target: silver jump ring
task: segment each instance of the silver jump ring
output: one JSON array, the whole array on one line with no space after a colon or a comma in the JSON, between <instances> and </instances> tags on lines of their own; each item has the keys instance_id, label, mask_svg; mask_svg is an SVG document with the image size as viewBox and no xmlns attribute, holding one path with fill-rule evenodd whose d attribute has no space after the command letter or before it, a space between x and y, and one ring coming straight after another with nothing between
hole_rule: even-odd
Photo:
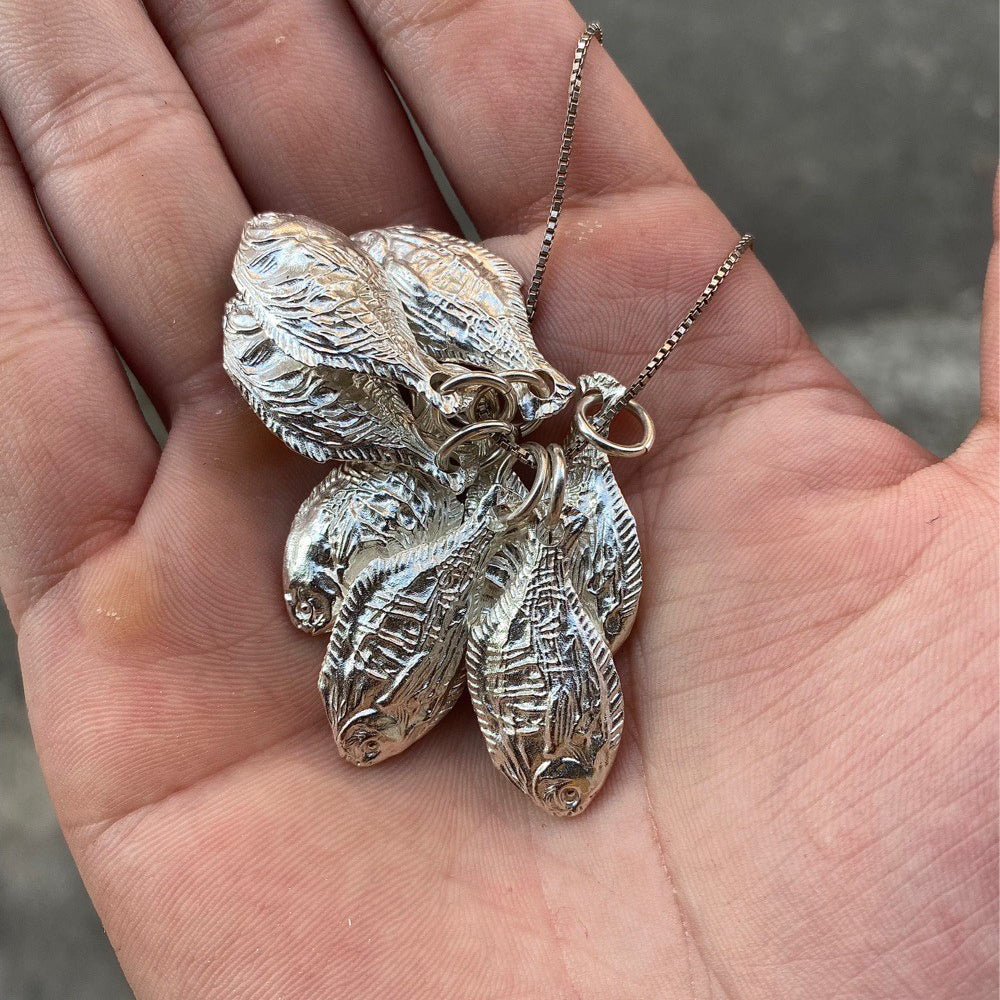
<instances>
[{"instance_id":1,"label":"silver jump ring","mask_svg":"<svg viewBox=\"0 0 1000 1000\"><path fill-rule=\"evenodd\" d=\"M554 394L556 386L555 380L550 373L540 369L533 370L521 369L508 369L499 373L508 383L523 384L532 390L533 394L541 400L547 400Z\"/></svg>"},{"instance_id":2,"label":"silver jump ring","mask_svg":"<svg viewBox=\"0 0 1000 1000\"><path fill-rule=\"evenodd\" d=\"M443 471L449 471L451 457L456 449L469 442L497 435L505 438L513 442L514 438L513 429L509 422L500 420L487 420L476 423L470 424L456 431L444 441L438 449L436 455L436 462Z\"/></svg>"},{"instance_id":3,"label":"silver jump ring","mask_svg":"<svg viewBox=\"0 0 1000 1000\"><path fill-rule=\"evenodd\" d=\"M501 376L513 385L521 384L526 386L536 398L542 401L550 399L555 393L556 383L552 375L543 370L510 369L500 372ZM536 418L519 425L521 433L525 435L529 434L542 423L542 418Z\"/></svg>"},{"instance_id":4,"label":"silver jump ring","mask_svg":"<svg viewBox=\"0 0 1000 1000\"><path fill-rule=\"evenodd\" d=\"M495 419L508 421L512 420L517 411L517 402L508 380L494 373L485 371L470 371L453 375L441 381L436 387L441 394L448 394L467 389L476 389L470 407L471 414L474 422L476 407L487 391L495 391L502 402L502 407Z\"/></svg>"},{"instance_id":5,"label":"silver jump ring","mask_svg":"<svg viewBox=\"0 0 1000 1000\"><path fill-rule=\"evenodd\" d=\"M534 479L521 503L507 512L500 515L503 523L510 530L530 523L533 512L548 488L551 477L551 462L547 448L536 442L524 442L523 447L530 455L535 467Z\"/></svg>"},{"instance_id":6,"label":"silver jump ring","mask_svg":"<svg viewBox=\"0 0 1000 1000\"><path fill-rule=\"evenodd\" d=\"M557 444L550 444L547 449L550 461L550 473L548 490L550 506L544 522L551 527L557 525L560 521L564 504L567 475L567 467L565 454L563 448Z\"/></svg>"},{"instance_id":7,"label":"silver jump ring","mask_svg":"<svg viewBox=\"0 0 1000 1000\"><path fill-rule=\"evenodd\" d=\"M644 408L633 400L629 400L623 407L639 420L643 431L643 436L639 441L632 444L623 444L612 441L596 429L591 421L595 403L601 404L603 400L600 390L591 390L581 396L577 403L574 418L575 428L584 438L607 454L619 457L635 457L647 454L655 441L655 429L652 419Z\"/></svg>"}]
</instances>

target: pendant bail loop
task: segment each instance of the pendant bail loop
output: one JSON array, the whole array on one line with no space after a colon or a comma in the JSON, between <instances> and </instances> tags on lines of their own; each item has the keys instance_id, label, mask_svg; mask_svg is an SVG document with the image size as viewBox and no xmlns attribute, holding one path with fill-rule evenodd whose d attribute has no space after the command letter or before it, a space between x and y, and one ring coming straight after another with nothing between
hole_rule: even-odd
<instances>
[{"instance_id":1,"label":"pendant bail loop","mask_svg":"<svg viewBox=\"0 0 1000 1000\"><path fill-rule=\"evenodd\" d=\"M593 389L582 395L577 403L574 416L574 425L578 433L593 445L608 454L618 457L637 457L647 454L652 447L655 440L655 426L646 409L633 400L628 400L622 408L631 413L639 422L642 428L642 437L635 443L621 443L613 441L594 426L592 419L601 408L604 400L600 389Z\"/></svg>"}]
</instances>

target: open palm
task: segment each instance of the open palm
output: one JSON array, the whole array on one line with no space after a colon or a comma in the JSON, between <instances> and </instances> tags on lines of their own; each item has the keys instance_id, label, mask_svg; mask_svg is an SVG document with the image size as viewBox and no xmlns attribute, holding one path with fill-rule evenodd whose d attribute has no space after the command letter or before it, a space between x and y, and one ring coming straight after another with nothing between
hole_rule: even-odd
<instances>
[{"instance_id":1,"label":"open palm","mask_svg":"<svg viewBox=\"0 0 1000 1000\"><path fill-rule=\"evenodd\" d=\"M671 367L642 399L657 420L660 442L651 458L620 468L643 533L647 581L638 626L618 658L627 696L628 734L603 797L579 820L557 821L532 807L493 770L466 705L405 756L363 773L336 758L315 686L324 643L293 631L280 594L280 552L293 512L322 470L292 455L263 429L221 372L219 323L242 222L256 209L303 212L346 230L403 222L454 228L382 67L391 73L480 230L497 251L528 271L544 224L569 56L582 23L562 0L170 0L22 0L0 0L0 107L14 141L0 134L0 229L7 269L0 290L0 573L16 625L36 743L65 833L134 989L140 998L697 998L989 997L995 987L995 542L996 354L987 354L983 419L959 453L942 463L886 424L818 353L756 260L742 262ZM633 375L733 245L736 234L695 185L604 52L592 55L567 207L534 331L545 352L563 369ZM146 428L114 351L135 371L170 428L162 452ZM996 271L985 320L985 350L997 349Z\"/></svg>"}]
</instances>

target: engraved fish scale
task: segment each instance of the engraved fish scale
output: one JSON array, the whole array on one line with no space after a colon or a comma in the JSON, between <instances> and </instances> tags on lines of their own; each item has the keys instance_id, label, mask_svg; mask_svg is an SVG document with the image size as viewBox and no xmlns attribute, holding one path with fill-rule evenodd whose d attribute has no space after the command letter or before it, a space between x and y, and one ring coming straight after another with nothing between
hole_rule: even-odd
<instances>
[{"instance_id":1,"label":"engraved fish scale","mask_svg":"<svg viewBox=\"0 0 1000 1000\"><path fill-rule=\"evenodd\" d=\"M576 537L569 542L566 560L570 578L584 604L600 624L612 652L625 641L634 623L642 588L642 560L635 519L616 480L608 455L586 441L569 461L563 518L565 522L575 520ZM614 401L626 390L615 378L603 372L580 377L581 393L599 388L607 404Z\"/></svg>"},{"instance_id":2,"label":"engraved fish scale","mask_svg":"<svg viewBox=\"0 0 1000 1000\"><path fill-rule=\"evenodd\" d=\"M354 581L336 619L321 674L320 686L341 755L355 764L369 764L402 751L428 731L453 706L465 681L460 671L467 635L466 619L470 593L489 555L497 526L492 513L494 494L489 490L460 525L440 537L366 564Z\"/></svg>"},{"instance_id":3,"label":"engraved fish scale","mask_svg":"<svg viewBox=\"0 0 1000 1000\"><path fill-rule=\"evenodd\" d=\"M345 589L372 557L386 556L440 534L457 524L462 515L462 506L444 488L415 470L397 466L353 463L336 468L309 495L296 514L286 544L284 560L284 588L286 603L294 625L312 633L328 631L343 602Z\"/></svg>"},{"instance_id":4,"label":"engraved fish scale","mask_svg":"<svg viewBox=\"0 0 1000 1000\"><path fill-rule=\"evenodd\" d=\"M469 691L480 726L494 764L541 807L558 815L575 815L587 806L606 778L621 738L624 717L620 685L608 646L568 580L560 544L534 530L521 537L521 566L496 600L477 598L470 616L470 638L467 656Z\"/></svg>"},{"instance_id":5,"label":"engraved fish scale","mask_svg":"<svg viewBox=\"0 0 1000 1000\"><path fill-rule=\"evenodd\" d=\"M479 245L447 233L407 225L360 232L351 238L381 265L399 293L403 308L420 346L439 361L452 361L497 372L506 369L542 370L552 378L555 388L551 398L540 400L522 387L517 389L523 415L528 419L551 416L564 406L572 394L573 384L544 358L533 341L521 291L521 276L510 264Z\"/></svg>"},{"instance_id":6,"label":"engraved fish scale","mask_svg":"<svg viewBox=\"0 0 1000 1000\"><path fill-rule=\"evenodd\" d=\"M417 431L414 418L393 384L358 372L307 365L285 354L274 342L244 300L238 295L227 304L224 322L224 368L260 420L291 449L316 461L374 461L390 459L419 469L454 489L462 489L464 473L442 473L435 460L435 450Z\"/></svg>"},{"instance_id":7,"label":"engraved fish scale","mask_svg":"<svg viewBox=\"0 0 1000 1000\"><path fill-rule=\"evenodd\" d=\"M404 384L447 412L452 412L455 401L440 396L429 381L443 370L417 346L398 296L382 269L341 232L305 217L270 213L254 217L246 224L234 262L233 279L249 307L276 344L286 354L303 364L354 371Z\"/></svg>"}]
</instances>

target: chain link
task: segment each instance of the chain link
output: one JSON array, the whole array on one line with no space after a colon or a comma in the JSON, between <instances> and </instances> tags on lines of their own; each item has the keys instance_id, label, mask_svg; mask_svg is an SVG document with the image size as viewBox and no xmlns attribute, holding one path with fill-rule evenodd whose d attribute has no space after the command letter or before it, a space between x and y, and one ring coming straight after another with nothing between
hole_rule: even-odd
<instances>
[{"instance_id":1,"label":"chain link","mask_svg":"<svg viewBox=\"0 0 1000 1000\"><path fill-rule=\"evenodd\" d=\"M526 297L526 309L529 323L534 316L552 245L564 203L567 178L579 104L583 69L591 41L596 40L603 45L602 30L598 22L591 22L579 40L575 53L570 78L567 110L560 148L555 182L549 214L535 269Z\"/></svg>"},{"instance_id":2,"label":"chain link","mask_svg":"<svg viewBox=\"0 0 1000 1000\"><path fill-rule=\"evenodd\" d=\"M744 234L728 257L720 266L683 320L650 360L642 371L625 391L607 410L602 416L601 421L606 429L611 422L645 387L695 322L735 265L747 250L753 250L754 238L751 234Z\"/></svg>"},{"instance_id":3,"label":"chain link","mask_svg":"<svg viewBox=\"0 0 1000 1000\"><path fill-rule=\"evenodd\" d=\"M553 242L564 204L568 172L579 107L584 65L592 40L603 44L602 30L598 22L590 22L580 38L575 51L570 77L567 109L549 214L535 268L525 300L527 316L530 322L534 317ZM596 414L590 426L594 431L606 434L615 417L624 409L633 405L633 400L646 386L695 322L743 254L754 247L754 238L746 233L713 276L688 313L626 390L604 410ZM535 449L517 440L517 429L512 427L513 435L504 434L497 437L496 446L516 460L531 466L537 465ZM583 447L583 437L578 437L566 453L569 458Z\"/></svg>"}]
</instances>

